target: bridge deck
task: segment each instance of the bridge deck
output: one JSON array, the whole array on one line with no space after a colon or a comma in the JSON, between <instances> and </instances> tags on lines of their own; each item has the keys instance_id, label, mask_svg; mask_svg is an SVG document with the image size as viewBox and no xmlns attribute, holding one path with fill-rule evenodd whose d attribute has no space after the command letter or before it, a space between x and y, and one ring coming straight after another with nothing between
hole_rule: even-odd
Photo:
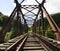
<instances>
[{"instance_id":1,"label":"bridge deck","mask_svg":"<svg viewBox=\"0 0 60 51\"><path fill-rule=\"evenodd\" d=\"M44 47L40 44L42 43L39 43L39 40L37 40L36 36L32 35L34 34L29 34L29 35L24 46L23 51L45 51Z\"/></svg>"},{"instance_id":2,"label":"bridge deck","mask_svg":"<svg viewBox=\"0 0 60 51\"><path fill-rule=\"evenodd\" d=\"M29 33L25 33L27 34L24 34L15 38L10 40L6 43L0 44L0 51L60 51L60 42L57 41L46 37L42 36L38 34Z\"/></svg>"}]
</instances>

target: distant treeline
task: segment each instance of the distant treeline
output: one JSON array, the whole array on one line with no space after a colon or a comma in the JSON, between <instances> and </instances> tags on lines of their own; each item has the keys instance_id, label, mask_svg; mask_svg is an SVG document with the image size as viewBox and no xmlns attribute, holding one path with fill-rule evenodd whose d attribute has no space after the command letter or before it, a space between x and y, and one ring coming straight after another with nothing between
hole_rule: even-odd
<instances>
[{"instance_id":1,"label":"distant treeline","mask_svg":"<svg viewBox=\"0 0 60 51\"><path fill-rule=\"evenodd\" d=\"M0 26L3 26L4 22L8 19L8 16L4 15L0 12Z\"/></svg>"}]
</instances>

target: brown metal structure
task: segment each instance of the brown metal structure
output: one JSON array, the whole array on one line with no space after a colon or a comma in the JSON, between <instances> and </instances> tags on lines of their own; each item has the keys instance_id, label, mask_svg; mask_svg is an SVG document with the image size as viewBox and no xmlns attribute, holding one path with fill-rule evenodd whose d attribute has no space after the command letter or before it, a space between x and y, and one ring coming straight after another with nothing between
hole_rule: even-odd
<instances>
[{"instance_id":1,"label":"brown metal structure","mask_svg":"<svg viewBox=\"0 0 60 51\"><path fill-rule=\"evenodd\" d=\"M36 34L36 30L37 24L36 26L38 17L40 14L41 16L40 15L41 20L40 18L41 24L40 24L42 27L42 33L44 36L45 32L45 28L44 24L45 25L44 20L43 16L44 17L43 13L45 13L46 17L46 19L47 19L49 23L52 28L52 29L56 36L59 41L60 41L60 29L51 16L49 15L44 6L45 0L42 0L42 3L40 3L36 0L35 1L39 4L37 5L20 5L26 0L24 0L20 3L19 4L18 0L14 0L16 4L16 7L15 8L8 19L5 23L1 31L0 32L0 42L1 44L4 40L5 36L9 29L10 24L11 26L12 19L13 21L15 16L16 17L16 21L17 23L16 28L15 32L16 30L16 35L20 34L19 33L19 29L18 31L19 27L19 23L20 25L20 31L21 35L23 32L27 33L28 31L28 25L26 21L25 16L28 17L26 14L30 13L34 15L35 16L37 17L34 19L33 27L32 25L33 29L33 33L34 31ZM38 13L36 14L33 12L31 12L37 8L38 9ZM22 9L25 9L27 12L24 14L23 15ZM21 16L24 20L24 24L21 23ZM29 10L30 7L32 10ZM16 15L17 13L17 17ZM23 25L23 26L22 27L22 25ZM40 27L40 26L39 25L39 27ZM40 29L39 30L40 32Z\"/></svg>"},{"instance_id":2,"label":"brown metal structure","mask_svg":"<svg viewBox=\"0 0 60 51\"><path fill-rule=\"evenodd\" d=\"M42 7L41 7L44 12L46 16L46 18L48 21L51 27L57 38L57 40L59 40L60 42L60 29L51 16L49 15L44 6Z\"/></svg>"}]
</instances>

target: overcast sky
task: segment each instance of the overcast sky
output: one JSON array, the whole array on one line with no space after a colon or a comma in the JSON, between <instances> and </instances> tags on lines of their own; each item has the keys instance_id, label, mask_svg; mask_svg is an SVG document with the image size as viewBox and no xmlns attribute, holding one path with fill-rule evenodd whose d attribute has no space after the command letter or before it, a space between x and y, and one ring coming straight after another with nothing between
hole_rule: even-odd
<instances>
[{"instance_id":1,"label":"overcast sky","mask_svg":"<svg viewBox=\"0 0 60 51\"><path fill-rule=\"evenodd\" d=\"M14 3L14 0L0 0L0 12L1 12L6 15L10 15L14 8L15 7L13 3ZM50 14L52 14L60 12L60 0L46 0L45 6L47 10ZM35 3L36 6L36 2L33 0L25 0L25 2L23 3L30 4ZM22 0L20 0L20 1L21 1Z\"/></svg>"}]
</instances>

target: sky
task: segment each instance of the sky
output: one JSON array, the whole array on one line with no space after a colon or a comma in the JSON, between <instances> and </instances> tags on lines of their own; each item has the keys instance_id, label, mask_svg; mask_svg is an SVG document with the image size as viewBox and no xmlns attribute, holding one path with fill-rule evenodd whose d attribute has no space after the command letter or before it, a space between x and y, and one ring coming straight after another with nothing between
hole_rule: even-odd
<instances>
[{"instance_id":1,"label":"sky","mask_svg":"<svg viewBox=\"0 0 60 51\"><path fill-rule=\"evenodd\" d=\"M15 6L14 6L14 0L0 0L0 12L2 12L4 15L8 15L9 16L13 10ZM46 9L51 14L57 13L60 12L60 0L46 0L45 7ZM25 0L24 5L26 2L27 4L32 4L32 3L35 3L36 4L36 2L34 0ZM21 0L18 0L18 1L21 1ZM39 0L38 1L39 1ZM40 0L41 1L41 0Z\"/></svg>"},{"instance_id":2,"label":"sky","mask_svg":"<svg viewBox=\"0 0 60 51\"><path fill-rule=\"evenodd\" d=\"M5 15L6 15L10 16L15 6L14 0L0 0L0 12L1 12ZM46 3L44 5L49 14L52 14L60 12L60 0L46 0ZM39 5L34 1L36 0L26 0L21 4L24 5ZM33 21L29 21L29 23L27 20L28 25L33 26L31 25L30 24L30 23L33 24ZM30 18L25 18L29 20L29 19L32 20ZM24 13L27 11L23 10L21 10L25 12ZM23 0L18 0L20 2ZM38 0L40 2L43 0ZM38 10L33 11L36 12ZM28 14L27 13L27 15L28 15ZM39 18L38 17L38 19L39 19Z\"/></svg>"}]
</instances>

